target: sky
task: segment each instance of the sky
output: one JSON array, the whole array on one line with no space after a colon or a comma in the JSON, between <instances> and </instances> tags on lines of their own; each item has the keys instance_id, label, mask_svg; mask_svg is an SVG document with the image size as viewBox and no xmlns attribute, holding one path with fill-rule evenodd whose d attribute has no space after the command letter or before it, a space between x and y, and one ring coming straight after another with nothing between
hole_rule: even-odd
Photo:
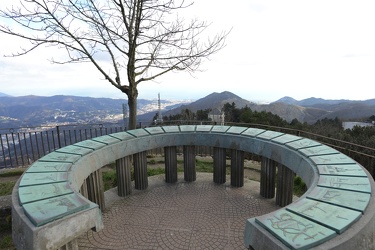
<instances>
[{"instance_id":1,"label":"sky","mask_svg":"<svg viewBox=\"0 0 375 250\"><path fill-rule=\"evenodd\" d=\"M375 98L375 0L309 0L236 0L232 1L216 0L197 0L186 14L210 22L209 36L224 30L232 30L226 41L226 47L203 63L200 71L191 75L187 73L170 73L152 82L144 82L139 85L139 99L156 99L159 92L162 99L198 99L215 92L230 91L249 101L262 102L275 101L287 95L297 100L313 97L328 99L366 100ZM91 64L58 65L49 63L50 55L62 55L63 51L50 48L43 48L21 57L2 57L16 51L22 46L26 46L24 42L0 33L0 92L15 96L31 95L50 96L59 94L98 97L125 98L124 94L107 82L103 78Z\"/></svg>"}]
</instances>

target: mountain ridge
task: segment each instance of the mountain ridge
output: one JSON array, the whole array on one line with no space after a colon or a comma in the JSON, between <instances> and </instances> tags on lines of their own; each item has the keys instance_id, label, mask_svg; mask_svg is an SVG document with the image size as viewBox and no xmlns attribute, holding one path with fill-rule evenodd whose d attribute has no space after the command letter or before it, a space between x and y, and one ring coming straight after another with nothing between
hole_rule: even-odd
<instances>
[{"instance_id":1,"label":"mountain ridge","mask_svg":"<svg viewBox=\"0 0 375 250\"><path fill-rule=\"evenodd\" d=\"M98 123L120 121L123 119L123 110L122 105L126 103L126 99L97 98L63 95L58 95L49 97L33 96L14 97L7 95L0 97L0 127L31 126L38 126L42 124L69 123ZM269 104L257 104L242 98L228 91L225 91L220 93L214 92L193 102L187 101L174 102L167 100L161 100L162 110L162 115L167 116L180 113L182 109L189 109L194 112L205 109L220 110L225 103L234 103L238 109L247 106L253 110L259 112L263 111L270 112L279 116L289 122L296 119L302 122L312 123L325 118L329 118L333 119L337 117L344 120L353 120L369 117L375 114L375 99L371 99L363 101L354 101L342 99L338 100L328 100L312 97L298 101L291 97L287 96ZM157 100L152 100L138 99L138 121L143 122L151 122L158 109Z\"/></svg>"}]
</instances>

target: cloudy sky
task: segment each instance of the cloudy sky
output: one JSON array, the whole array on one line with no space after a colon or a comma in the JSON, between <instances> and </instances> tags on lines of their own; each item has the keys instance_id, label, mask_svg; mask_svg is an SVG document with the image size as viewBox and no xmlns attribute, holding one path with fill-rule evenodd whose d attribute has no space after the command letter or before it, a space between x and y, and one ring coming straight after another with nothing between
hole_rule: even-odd
<instances>
[{"instance_id":1,"label":"cloudy sky","mask_svg":"<svg viewBox=\"0 0 375 250\"><path fill-rule=\"evenodd\" d=\"M227 40L227 46L202 65L202 72L195 73L193 77L185 73L171 73L153 82L146 82L139 86L139 98L154 99L159 92L162 98L177 99L197 99L214 92L230 91L250 101L274 101L285 96L290 96L298 100L313 97L329 99L341 99L362 100L375 98L375 1L371 0L348 1L344 0L316 0L312 1L300 0L237 0L233 1L215 0L199 0L190 10L190 15L212 22L211 30L232 30ZM118 98L124 98L123 94L103 79L90 64L54 65L49 62L51 54L63 53L49 48L41 49L23 57L11 58L1 56L22 47L22 42L10 37L0 34L0 92L15 96L30 95L40 95L49 96L58 94Z\"/></svg>"}]
</instances>

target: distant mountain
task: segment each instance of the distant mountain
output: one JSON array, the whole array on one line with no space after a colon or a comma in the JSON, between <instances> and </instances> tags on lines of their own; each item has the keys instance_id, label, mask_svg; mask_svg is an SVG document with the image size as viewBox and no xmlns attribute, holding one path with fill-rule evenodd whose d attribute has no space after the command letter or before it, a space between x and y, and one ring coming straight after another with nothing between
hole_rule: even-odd
<instances>
[{"instance_id":1,"label":"distant mountain","mask_svg":"<svg viewBox=\"0 0 375 250\"><path fill-rule=\"evenodd\" d=\"M288 104L292 104L296 106L303 107L305 115L303 119L296 117L300 121L311 123L311 122L315 122L320 119L329 118L333 119L337 117L344 120L353 120L365 118L370 116L375 115L375 99L373 99L362 101L355 101L342 99L336 100L327 100L320 98L310 98L299 101L294 100L293 98L288 97L284 97L274 102L269 105L274 105L278 104L283 105ZM269 108L268 109L271 113L277 112Z\"/></svg>"},{"instance_id":2,"label":"distant mountain","mask_svg":"<svg viewBox=\"0 0 375 250\"><path fill-rule=\"evenodd\" d=\"M15 97L7 96L1 96L0 101L0 128L7 128L31 126L77 123L81 124L94 123L119 122L123 119L123 105L127 100L104 98L97 98L59 95L50 97L32 96ZM270 112L279 116L289 122L297 118L301 122L313 123L320 119L337 117L344 120L350 120L355 121L375 115L375 99L363 101L337 100L326 100L319 98L309 98L304 100L298 101L290 97L284 97L275 102L265 105L259 105L255 103L244 99L230 92L226 91L221 93L213 93L193 102L185 102L177 101L161 100L162 116L174 115L180 113L182 109L189 109L194 112L206 109L221 110L225 103L234 103L238 109L247 106L256 111L263 111ZM151 122L158 110L157 100L152 100L138 99L138 113L137 120L140 122Z\"/></svg>"},{"instance_id":3,"label":"distant mountain","mask_svg":"<svg viewBox=\"0 0 375 250\"><path fill-rule=\"evenodd\" d=\"M180 113L184 109L188 109L194 112L198 110L213 109L211 110L217 109L221 110L225 103L235 103L236 107L240 108L253 105L254 103L244 99L230 92L226 91L219 93L215 92L196 101L189 104L183 105L175 109L163 113L163 116L174 115Z\"/></svg>"},{"instance_id":4,"label":"distant mountain","mask_svg":"<svg viewBox=\"0 0 375 250\"><path fill-rule=\"evenodd\" d=\"M35 126L44 125L49 125L69 123L94 123L117 122L123 120L123 104L128 102L124 99L98 98L71 96L58 95L49 97L35 96L26 96L16 97L4 96L0 98L0 127L4 128L11 127ZM158 109L157 100L152 100L138 99L138 114L146 113ZM178 107L179 102L173 102L162 99L161 105L167 109Z\"/></svg>"},{"instance_id":5,"label":"distant mountain","mask_svg":"<svg viewBox=\"0 0 375 250\"><path fill-rule=\"evenodd\" d=\"M329 118L333 119L337 117L344 120L353 120L365 118L375 115L375 99L363 101L354 101L341 99L339 100L327 100L320 98L314 98L314 97L298 101L291 97L286 96L270 104L257 104L244 99L230 92L226 91L221 93L213 93L196 101L189 104L178 107L167 112L163 112L163 116L168 115L180 114L182 109L189 109L194 112L198 110L211 109L221 109L225 103L235 103L237 108L241 108L247 105L249 107L253 110L259 112L263 111L270 112L279 116L289 122L295 119L299 120L301 122L314 123L320 119Z\"/></svg>"},{"instance_id":6,"label":"distant mountain","mask_svg":"<svg viewBox=\"0 0 375 250\"><path fill-rule=\"evenodd\" d=\"M0 97L9 97L11 96L4 93L0 92Z\"/></svg>"},{"instance_id":7,"label":"distant mountain","mask_svg":"<svg viewBox=\"0 0 375 250\"><path fill-rule=\"evenodd\" d=\"M313 97L305 99L298 101L290 97L288 97L286 96L274 102L274 103L281 102L289 104L297 105L305 107L322 107L334 105L343 103L352 102L354 102L353 101L341 99L339 100L326 100L321 98L317 98Z\"/></svg>"}]
</instances>

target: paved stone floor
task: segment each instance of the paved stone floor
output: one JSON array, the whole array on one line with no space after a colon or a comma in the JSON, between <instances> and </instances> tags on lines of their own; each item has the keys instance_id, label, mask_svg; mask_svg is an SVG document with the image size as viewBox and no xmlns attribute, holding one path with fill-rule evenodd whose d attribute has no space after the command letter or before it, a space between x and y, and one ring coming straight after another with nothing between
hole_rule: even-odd
<instances>
[{"instance_id":1,"label":"paved stone floor","mask_svg":"<svg viewBox=\"0 0 375 250\"><path fill-rule=\"evenodd\" d=\"M213 183L211 174L198 173L196 182L187 183L183 181L183 176L179 176L179 181L175 184L166 184L163 176L150 177L148 190L142 191L135 190L131 196L124 198L115 197L114 193L106 195L106 203L111 205L103 214L104 228L101 232L88 232L79 238L79 249L86 249L213 249L246 249L243 242L243 235L246 219L252 217L273 211L278 208L275 204L274 199L268 200L259 196L259 182L247 180L242 188L232 188L227 180L226 184L218 185Z\"/></svg>"}]
</instances>

